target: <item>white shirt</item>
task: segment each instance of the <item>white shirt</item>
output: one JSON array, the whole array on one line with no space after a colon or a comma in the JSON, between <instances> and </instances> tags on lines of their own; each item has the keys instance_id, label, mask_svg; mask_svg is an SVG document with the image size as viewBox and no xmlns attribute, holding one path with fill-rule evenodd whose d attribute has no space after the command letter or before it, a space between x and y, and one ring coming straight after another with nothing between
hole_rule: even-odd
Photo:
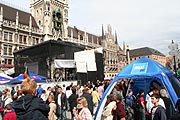
<instances>
[{"instance_id":1,"label":"white shirt","mask_svg":"<svg viewBox=\"0 0 180 120\"><path fill-rule=\"evenodd\" d=\"M61 106L61 95L63 94L58 94L58 105Z\"/></svg>"},{"instance_id":2,"label":"white shirt","mask_svg":"<svg viewBox=\"0 0 180 120\"><path fill-rule=\"evenodd\" d=\"M153 108L154 104L151 102L151 97L148 97L150 95L146 96L147 104L146 104L146 107L148 112L151 113L151 110ZM159 99L159 105L161 105L163 108L166 109L163 99L161 99L161 98ZM151 95L151 94L150 94Z\"/></svg>"}]
</instances>

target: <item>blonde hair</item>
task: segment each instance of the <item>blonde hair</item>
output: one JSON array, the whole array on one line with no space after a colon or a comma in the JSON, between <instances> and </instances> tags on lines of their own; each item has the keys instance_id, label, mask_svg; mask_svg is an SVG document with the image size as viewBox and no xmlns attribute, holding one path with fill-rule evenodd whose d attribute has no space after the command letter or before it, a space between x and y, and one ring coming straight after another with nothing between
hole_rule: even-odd
<instances>
[{"instance_id":1,"label":"blonde hair","mask_svg":"<svg viewBox=\"0 0 180 120\"><path fill-rule=\"evenodd\" d=\"M53 102L54 100L54 95L52 94L50 94L48 98L50 98Z\"/></svg>"},{"instance_id":2,"label":"blonde hair","mask_svg":"<svg viewBox=\"0 0 180 120\"><path fill-rule=\"evenodd\" d=\"M79 97L81 98L77 98L77 103L81 102L84 107L88 107L88 103L85 97Z\"/></svg>"},{"instance_id":3,"label":"blonde hair","mask_svg":"<svg viewBox=\"0 0 180 120\"><path fill-rule=\"evenodd\" d=\"M21 90L24 95L31 94L35 94L36 93L37 83L34 81L29 79L25 79L22 83L21 86Z\"/></svg>"},{"instance_id":4,"label":"blonde hair","mask_svg":"<svg viewBox=\"0 0 180 120\"><path fill-rule=\"evenodd\" d=\"M161 89L160 92L161 97L168 97L167 91L165 89Z\"/></svg>"}]
</instances>

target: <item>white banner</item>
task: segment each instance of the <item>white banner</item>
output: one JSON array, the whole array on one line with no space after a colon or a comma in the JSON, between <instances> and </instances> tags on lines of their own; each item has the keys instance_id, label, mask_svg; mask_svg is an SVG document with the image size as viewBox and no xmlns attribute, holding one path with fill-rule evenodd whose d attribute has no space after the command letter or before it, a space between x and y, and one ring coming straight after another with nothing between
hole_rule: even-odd
<instances>
[{"instance_id":1,"label":"white banner","mask_svg":"<svg viewBox=\"0 0 180 120\"><path fill-rule=\"evenodd\" d=\"M60 59L56 59L54 60L55 66L55 68L75 68L76 66L76 64L74 60L70 60Z\"/></svg>"},{"instance_id":2,"label":"white banner","mask_svg":"<svg viewBox=\"0 0 180 120\"><path fill-rule=\"evenodd\" d=\"M87 65L85 61L78 61L76 62L77 72L82 73L87 73Z\"/></svg>"},{"instance_id":3,"label":"white banner","mask_svg":"<svg viewBox=\"0 0 180 120\"><path fill-rule=\"evenodd\" d=\"M77 66L77 62L80 62L78 61L82 62L82 61L86 62L87 66L86 68L87 70L85 71L96 71L97 70L95 60L95 52L94 54L95 50L93 48L92 50L88 50L77 52L74 53L74 58L76 62L76 65L77 69L81 69L77 67L79 67L83 68L81 66ZM83 69L85 69L84 67Z\"/></svg>"}]
</instances>

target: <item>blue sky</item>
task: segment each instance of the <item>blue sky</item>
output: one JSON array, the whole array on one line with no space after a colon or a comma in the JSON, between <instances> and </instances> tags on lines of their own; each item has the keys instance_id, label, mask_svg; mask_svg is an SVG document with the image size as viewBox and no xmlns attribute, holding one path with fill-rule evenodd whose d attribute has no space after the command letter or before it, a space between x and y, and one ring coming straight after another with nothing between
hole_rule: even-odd
<instances>
[{"instance_id":1,"label":"blue sky","mask_svg":"<svg viewBox=\"0 0 180 120\"><path fill-rule=\"evenodd\" d=\"M167 56L169 51L168 46L171 42L172 39L177 42L180 48L180 1L180 0L122 0L69 0L69 26L75 26L80 29L85 30L92 33L97 35L101 35L101 28L103 23L105 30L108 24L112 25L113 33L116 31L118 36L118 41L121 47L124 40L129 45L130 49L133 49L143 47L150 47L158 50ZM8 3L12 4L21 9L29 10L29 6L30 0L2 0Z\"/></svg>"}]
</instances>

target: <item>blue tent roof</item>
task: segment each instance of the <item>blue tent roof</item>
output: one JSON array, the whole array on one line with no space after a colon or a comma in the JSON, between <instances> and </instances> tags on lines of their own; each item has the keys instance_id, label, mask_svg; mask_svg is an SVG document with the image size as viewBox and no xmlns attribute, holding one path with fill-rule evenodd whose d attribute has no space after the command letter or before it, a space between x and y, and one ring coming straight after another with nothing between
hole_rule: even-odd
<instances>
[{"instance_id":1,"label":"blue tent roof","mask_svg":"<svg viewBox=\"0 0 180 120\"><path fill-rule=\"evenodd\" d=\"M146 57L141 57L141 58L133 62L127 66L121 71L118 74L113 80L107 88L103 95L101 100L98 106L98 108L95 116L95 120L99 120L104 106L106 101L106 96L111 92L115 85L117 81L121 79L122 78L137 78L136 80L140 79L149 78L156 78L160 79L163 85L167 90L174 105L178 99L177 95L174 90L168 77L169 76L173 75L173 72L172 72L165 67L158 63Z\"/></svg>"},{"instance_id":2,"label":"blue tent roof","mask_svg":"<svg viewBox=\"0 0 180 120\"><path fill-rule=\"evenodd\" d=\"M148 77L148 76L150 77L154 76L159 75L163 72L168 75L173 75L173 72L169 71L167 68L156 62L146 57L141 57L141 58L133 62L127 66L120 72L118 73L117 77L128 78L136 78L145 76Z\"/></svg>"},{"instance_id":3,"label":"blue tent roof","mask_svg":"<svg viewBox=\"0 0 180 120\"><path fill-rule=\"evenodd\" d=\"M46 82L46 80L43 80L47 78L47 77L36 74L29 72L30 78L30 79L35 81L39 83ZM24 74L21 74L19 75L11 80L11 81L6 84L20 84L23 80L24 82Z\"/></svg>"}]
</instances>

